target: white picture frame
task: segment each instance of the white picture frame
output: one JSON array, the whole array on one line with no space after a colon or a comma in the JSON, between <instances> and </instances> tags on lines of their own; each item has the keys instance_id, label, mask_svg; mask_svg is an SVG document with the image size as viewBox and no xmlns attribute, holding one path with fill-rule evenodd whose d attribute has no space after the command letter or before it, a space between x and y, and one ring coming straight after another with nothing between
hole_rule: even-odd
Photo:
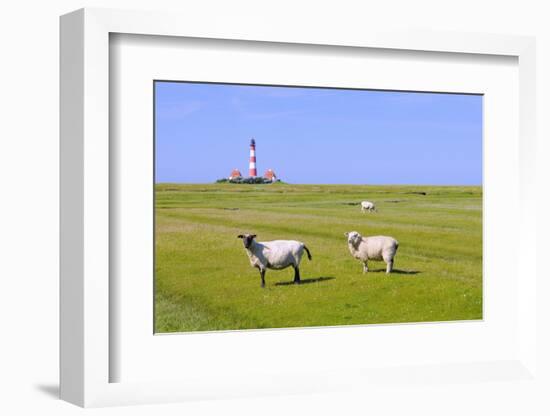
<instances>
[{"instance_id":1,"label":"white picture frame","mask_svg":"<svg viewBox=\"0 0 550 416\"><path fill-rule=\"evenodd\" d=\"M533 38L503 35L382 31L372 28L359 33L292 30L264 22L250 22L247 26L235 25L222 19L206 26L185 15L96 9L83 9L61 17L61 340L61 398L82 407L192 400L197 398L244 397L259 395L334 391L388 383L406 379L410 371L386 368L372 369L366 374L362 369L338 368L321 377L314 373L291 373L287 371L261 379L235 380L235 374L194 376L176 381L112 382L111 365L119 358L110 347L110 312L113 308L109 278L113 265L109 249L113 218L110 205L110 175L116 168L109 156L109 101L110 89L109 66L109 36L114 33L310 45L330 45L334 47L374 48L460 54L502 55L518 58L519 70L519 151L518 234L522 268L517 290L517 354L510 354L508 359L457 364L450 362L415 368L415 377L421 380L433 380L436 373L446 381L457 379L477 384L488 374L500 374L507 381L537 380L536 287L537 270L525 242L535 240L536 221L533 191L535 126L535 42Z\"/></svg>"}]
</instances>

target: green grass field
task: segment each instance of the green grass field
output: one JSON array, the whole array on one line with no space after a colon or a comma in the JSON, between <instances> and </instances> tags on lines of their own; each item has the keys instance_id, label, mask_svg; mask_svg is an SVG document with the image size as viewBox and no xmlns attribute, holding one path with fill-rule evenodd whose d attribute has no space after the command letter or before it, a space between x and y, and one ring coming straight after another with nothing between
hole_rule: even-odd
<instances>
[{"instance_id":1,"label":"green grass field","mask_svg":"<svg viewBox=\"0 0 550 416\"><path fill-rule=\"evenodd\" d=\"M171 332L410 322L482 319L482 191L480 187L372 186L333 185L238 185L232 184L192 185L158 184L156 188L156 227L155 332ZM310 262L304 255L301 265L302 285L294 285L292 267L281 271L267 270L265 290L261 288L259 272L250 266L241 240L235 237L242 233L256 233L259 241L278 239L293 239L305 242L314 257ZM400 241L393 273L386 276L384 262L371 262L369 274L362 274L362 264L350 255L344 233L354 230L367 235L389 235ZM376 202L378 213L361 213L358 202L365 199Z\"/></svg>"}]
</instances>

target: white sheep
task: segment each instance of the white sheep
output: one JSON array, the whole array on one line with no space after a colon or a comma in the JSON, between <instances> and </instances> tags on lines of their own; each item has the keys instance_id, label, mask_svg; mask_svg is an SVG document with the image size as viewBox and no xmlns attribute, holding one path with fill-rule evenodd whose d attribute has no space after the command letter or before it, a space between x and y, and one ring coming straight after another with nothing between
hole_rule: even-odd
<instances>
[{"instance_id":1,"label":"white sheep","mask_svg":"<svg viewBox=\"0 0 550 416\"><path fill-rule=\"evenodd\" d=\"M392 270L395 256L399 245L398 241L391 237L385 236L378 236L364 237L356 231L353 231L345 234L348 240L348 245L351 255L362 262L364 266L363 270L364 274L368 272L368 260L383 261L387 264L386 273L390 273Z\"/></svg>"},{"instance_id":2,"label":"white sheep","mask_svg":"<svg viewBox=\"0 0 550 416\"><path fill-rule=\"evenodd\" d=\"M256 267L260 271L261 279L261 287L265 287L265 275L266 269L280 270L292 266L295 272L294 277L294 284L300 284L300 274L299 267L304 250L307 252L308 260L312 259L310 252L303 242L288 240L277 240L266 242L258 242L254 240L256 235L245 234L237 237L243 239L244 246L252 267Z\"/></svg>"},{"instance_id":3,"label":"white sheep","mask_svg":"<svg viewBox=\"0 0 550 416\"><path fill-rule=\"evenodd\" d=\"M361 204L361 211L363 212L367 211L372 212L372 211L376 212L376 208L374 203L369 201L362 201Z\"/></svg>"}]
</instances>

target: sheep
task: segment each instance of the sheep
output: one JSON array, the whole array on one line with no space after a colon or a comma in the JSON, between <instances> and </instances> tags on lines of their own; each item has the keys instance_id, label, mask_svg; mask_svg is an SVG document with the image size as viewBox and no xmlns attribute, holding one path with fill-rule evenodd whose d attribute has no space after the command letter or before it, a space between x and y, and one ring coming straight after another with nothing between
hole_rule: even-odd
<instances>
[{"instance_id":1,"label":"sheep","mask_svg":"<svg viewBox=\"0 0 550 416\"><path fill-rule=\"evenodd\" d=\"M266 269L280 270L292 266L294 269L294 284L300 284L300 275L299 266L305 249L309 260L313 259L309 250L302 242L290 240L277 240L266 242L258 242L254 240L256 236L255 234L245 234L237 236L242 240L251 265L259 270L261 278L261 287L265 288L265 275Z\"/></svg>"},{"instance_id":2,"label":"sheep","mask_svg":"<svg viewBox=\"0 0 550 416\"><path fill-rule=\"evenodd\" d=\"M344 233L348 240L348 247L352 256L362 262L364 266L363 269L364 274L368 272L368 260L384 261L387 265L386 272L388 275L392 270L395 256L399 245L398 241L391 237L385 236L376 236L364 237L356 231Z\"/></svg>"},{"instance_id":3,"label":"sheep","mask_svg":"<svg viewBox=\"0 0 550 416\"><path fill-rule=\"evenodd\" d=\"M363 212L367 211L372 212L376 212L376 209L375 204L369 201L362 201L360 205L361 205L361 211Z\"/></svg>"}]
</instances>

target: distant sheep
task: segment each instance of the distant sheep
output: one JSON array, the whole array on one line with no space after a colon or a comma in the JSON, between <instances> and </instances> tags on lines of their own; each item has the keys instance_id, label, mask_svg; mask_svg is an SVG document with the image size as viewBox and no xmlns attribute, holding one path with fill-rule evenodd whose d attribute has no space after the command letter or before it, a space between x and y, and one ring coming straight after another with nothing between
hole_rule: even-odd
<instances>
[{"instance_id":1,"label":"distant sheep","mask_svg":"<svg viewBox=\"0 0 550 416\"><path fill-rule=\"evenodd\" d=\"M290 240L277 240L266 242L255 242L256 235L245 234L237 237L243 239L244 246L252 267L256 267L259 271L261 276L261 287L265 287L265 275L266 269L280 270L292 266L294 269L294 284L300 284L300 275L299 266L305 249L309 260L313 259L307 247L302 242Z\"/></svg>"},{"instance_id":2,"label":"distant sheep","mask_svg":"<svg viewBox=\"0 0 550 416\"><path fill-rule=\"evenodd\" d=\"M392 270L395 256L399 245L398 241L391 237L385 236L378 236L364 237L356 231L353 231L345 234L348 240L348 247L352 256L362 262L364 266L363 269L364 274L368 272L368 260L381 261L383 260L386 264L386 273L390 273Z\"/></svg>"},{"instance_id":3,"label":"distant sheep","mask_svg":"<svg viewBox=\"0 0 550 416\"><path fill-rule=\"evenodd\" d=\"M364 212L368 211L371 212L376 212L376 209L375 204L369 201L362 201L361 204L361 211Z\"/></svg>"}]
</instances>

